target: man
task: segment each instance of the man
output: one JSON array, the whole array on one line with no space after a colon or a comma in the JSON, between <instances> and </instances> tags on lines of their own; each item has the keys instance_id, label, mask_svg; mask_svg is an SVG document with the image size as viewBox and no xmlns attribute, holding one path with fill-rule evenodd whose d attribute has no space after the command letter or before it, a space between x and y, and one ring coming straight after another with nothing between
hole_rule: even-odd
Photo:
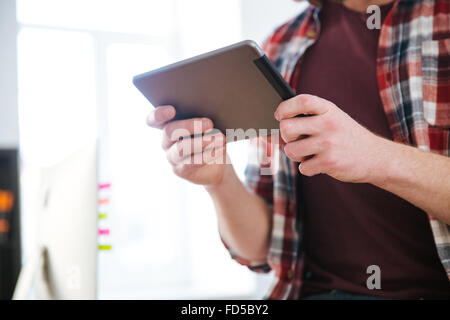
<instances>
[{"instance_id":1,"label":"man","mask_svg":"<svg viewBox=\"0 0 450 320\"><path fill-rule=\"evenodd\" d=\"M222 238L234 258L256 271L274 271L276 280L267 296L274 299L327 299L388 298L393 299L450 298L450 142L450 0L406 1L376 1L346 0L341 1L311 1L311 5L297 17L277 29L264 46L265 51L298 95L278 106L274 116L280 123L280 132L283 143L270 159L280 164L272 176L260 175L261 166L252 161L247 168L247 188L239 181L230 164L189 164L194 154L179 156L184 144L200 141L203 154L216 149L218 158L226 146L207 142L201 137L180 141L175 133L180 127L193 133L194 121L202 121L204 132L214 127L210 119L194 119L169 122L177 112L173 106L160 106L149 115L149 125L164 129L163 146L176 174L194 183L204 185L214 202ZM366 9L370 5L378 5L382 24L380 29L368 29ZM310 117L294 117L299 114L310 114Z\"/></svg>"}]
</instances>

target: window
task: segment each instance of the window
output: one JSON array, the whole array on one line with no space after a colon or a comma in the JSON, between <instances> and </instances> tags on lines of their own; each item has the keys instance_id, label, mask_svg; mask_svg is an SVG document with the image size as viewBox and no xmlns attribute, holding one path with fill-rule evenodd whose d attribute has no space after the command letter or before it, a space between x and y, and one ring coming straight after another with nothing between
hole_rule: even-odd
<instances>
[{"instance_id":1,"label":"window","mask_svg":"<svg viewBox=\"0 0 450 320\"><path fill-rule=\"evenodd\" d=\"M160 133L147 127L145 121L150 105L131 84L132 76L195 54L242 40L240 11L241 5L239 0L75 0L17 0L17 15L20 26L18 37L19 95L21 146L24 164L25 203L32 203L38 167L59 161L93 137L100 136L100 182L111 182L111 202L108 220L99 222L111 230L110 235L99 237L99 241L111 244L112 250L99 252L99 298L191 298L254 297L257 287L256 276L230 259L219 238L212 203L201 187L193 186L174 176L160 148ZM236 143L230 147L231 157L241 175L246 161L246 143ZM25 254L33 242L33 205L25 205L24 210L25 220Z\"/></svg>"}]
</instances>

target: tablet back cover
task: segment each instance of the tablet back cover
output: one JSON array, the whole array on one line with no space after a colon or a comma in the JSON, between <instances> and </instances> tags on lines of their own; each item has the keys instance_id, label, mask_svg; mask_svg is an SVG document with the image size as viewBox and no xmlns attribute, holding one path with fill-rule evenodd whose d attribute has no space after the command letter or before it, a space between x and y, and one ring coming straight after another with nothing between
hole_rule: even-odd
<instances>
[{"instance_id":1,"label":"tablet back cover","mask_svg":"<svg viewBox=\"0 0 450 320\"><path fill-rule=\"evenodd\" d=\"M225 133L227 129L255 129L258 134L262 133L260 129L272 130L280 127L274 117L274 113L278 105L284 100L293 96L293 92L276 71L259 47L253 41L246 41L149 72L135 77L133 81L135 85L154 106L167 105L173 105L177 111L176 119L183 119L197 117L207 117L213 120L215 127Z\"/></svg>"}]
</instances>

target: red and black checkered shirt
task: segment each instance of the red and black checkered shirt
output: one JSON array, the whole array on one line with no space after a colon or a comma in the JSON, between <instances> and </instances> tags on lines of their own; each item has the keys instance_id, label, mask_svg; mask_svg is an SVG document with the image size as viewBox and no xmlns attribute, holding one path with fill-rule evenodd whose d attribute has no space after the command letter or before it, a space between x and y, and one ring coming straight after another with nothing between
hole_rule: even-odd
<instances>
[{"instance_id":1,"label":"red and black checkered shirt","mask_svg":"<svg viewBox=\"0 0 450 320\"><path fill-rule=\"evenodd\" d=\"M436 152L450 157L450 0L404 0L396 1L381 27L377 60L377 75L380 94L386 115L395 141L412 145L424 150ZM295 299L299 297L302 282L304 255L301 236L302 224L298 219L297 186L296 180L298 176L297 165L276 149L271 155L270 162L275 163L273 175L261 175L261 169L268 166L259 163L257 143L251 146L250 160L246 172L246 182L249 188L264 199L273 210L273 223L271 244L267 261L259 262L252 262L241 259L231 252L233 258L255 271L262 272L274 271L274 281L267 295L268 299ZM278 28L264 45L264 50L286 80L292 87L296 88L298 65L304 53L316 40L320 31L319 8L311 5L295 18ZM450 227L430 216L429 219L440 259L450 279Z\"/></svg>"}]
</instances>

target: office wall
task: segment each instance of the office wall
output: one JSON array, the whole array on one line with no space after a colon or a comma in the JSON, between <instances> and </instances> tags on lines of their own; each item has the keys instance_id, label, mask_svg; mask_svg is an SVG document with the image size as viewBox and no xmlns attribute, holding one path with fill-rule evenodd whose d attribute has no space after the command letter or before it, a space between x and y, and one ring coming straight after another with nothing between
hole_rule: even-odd
<instances>
[{"instance_id":1,"label":"office wall","mask_svg":"<svg viewBox=\"0 0 450 320\"><path fill-rule=\"evenodd\" d=\"M306 1L300 2L300 3L293 0L241 0L242 26L243 34L245 38L255 40L261 44L269 34L278 26L292 17L296 15L307 5Z\"/></svg>"},{"instance_id":2,"label":"office wall","mask_svg":"<svg viewBox=\"0 0 450 320\"><path fill-rule=\"evenodd\" d=\"M16 36L17 28L15 8L15 0L1 0L0 3L0 148L5 147L17 147L19 142L18 118L17 95L17 61Z\"/></svg>"},{"instance_id":3,"label":"office wall","mask_svg":"<svg viewBox=\"0 0 450 320\"><path fill-rule=\"evenodd\" d=\"M17 97L17 63L16 35L17 29L15 9L15 0L1 0L0 3L0 147L14 147L18 145L19 139ZM253 39L261 43L274 28L299 12L304 4L295 2L292 0L242 0L241 7L243 20L242 27L244 37L248 39Z\"/></svg>"}]
</instances>

